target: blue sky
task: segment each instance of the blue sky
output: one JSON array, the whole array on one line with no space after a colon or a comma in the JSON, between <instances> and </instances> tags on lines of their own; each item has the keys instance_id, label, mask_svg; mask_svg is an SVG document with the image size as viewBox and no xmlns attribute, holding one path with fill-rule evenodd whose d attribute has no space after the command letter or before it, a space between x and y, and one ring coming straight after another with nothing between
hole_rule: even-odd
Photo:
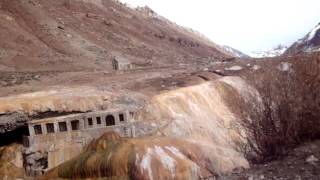
<instances>
[{"instance_id":1,"label":"blue sky","mask_svg":"<svg viewBox=\"0 0 320 180\"><path fill-rule=\"evenodd\" d=\"M280 44L289 45L298 39L302 37L320 22L320 0L120 0L134 6L142 6L147 5L161 15L181 25L195 29L205 35L213 41L219 44L228 45L249 54L250 53L256 51L268 50Z\"/></svg>"}]
</instances>

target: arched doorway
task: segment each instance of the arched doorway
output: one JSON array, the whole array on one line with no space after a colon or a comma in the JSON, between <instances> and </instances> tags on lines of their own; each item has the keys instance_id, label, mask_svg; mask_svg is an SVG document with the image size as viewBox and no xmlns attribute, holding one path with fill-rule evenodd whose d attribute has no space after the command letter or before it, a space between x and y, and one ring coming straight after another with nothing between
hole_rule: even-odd
<instances>
[{"instance_id":1,"label":"arched doorway","mask_svg":"<svg viewBox=\"0 0 320 180\"><path fill-rule=\"evenodd\" d=\"M115 119L113 115L110 115L106 116L106 120L105 118L106 122L106 126L114 126L115 124Z\"/></svg>"}]
</instances>

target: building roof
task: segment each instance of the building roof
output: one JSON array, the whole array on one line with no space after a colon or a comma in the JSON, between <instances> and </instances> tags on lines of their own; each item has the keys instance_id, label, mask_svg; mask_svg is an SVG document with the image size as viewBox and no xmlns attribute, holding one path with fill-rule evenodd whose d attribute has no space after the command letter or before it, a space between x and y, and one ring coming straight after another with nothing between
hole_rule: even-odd
<instances>
[{"instance_id":1,"label":"building roof","mask_svg":"<svg viewBox=\"0 0 320 180\"><path fill-rule=\"evenodd\" d=\"M84 113L80 113L67 115L58 116L54 117L39 119L35 119L28 122L28 124L35 124L47 122L55 122L64 121L68 119L76 118L80 118L90 116L88 117L92 116L93 117L102 114L106 114L110 113L110 114L114 113L123 112L127 111L129 109L117 108L112 108L114 109L110 109L102 111L97 111Z\"/></svg>"}]
</instances>

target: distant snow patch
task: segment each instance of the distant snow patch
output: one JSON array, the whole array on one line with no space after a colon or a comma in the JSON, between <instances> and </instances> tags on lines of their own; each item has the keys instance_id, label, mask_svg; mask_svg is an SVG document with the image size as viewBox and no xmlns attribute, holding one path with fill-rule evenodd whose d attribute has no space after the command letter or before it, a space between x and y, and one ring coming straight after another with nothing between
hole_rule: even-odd
<instances>
[{"instance_id":1,"label":"distant snow patch","mask_svg":"<svg viewBox=\"0 0 320 180\"><path fill-rule=\"evenodd\" d=\"M308 41L312 40L315 36L317 32L320 28L320 24L319 24L309 33L308 37Z\"/></svg>"},{"instance_id":2,"label":"distant snow patch","mask_svg":"<svg viewBox=\"0 0 320 180\"><path fill-rule=\"evenodd\" d=\"M225 70L234 71L238 71L244 69L240 66L233 66L229 68L225 68Z\"/></svg>"},{"instance_id":3,"label":"distant snow patch","mask_svg":"<svg viewBox=\"0 0 320 180\"><path fill-rule=\"evenodd\" d=\"M277 68L281 71L289 71L291 66L291 64L287 62L282 62L280 65L279 64Z\"/></svg>"},{"instance_id":4,"label":"distant snow patch","mask_svg":"<svg viewBox=\"0 0 320 180\"><path fill-rule=\"evenodd\" d=\"M320 47L307 47L304 51L309 53L313 52L317 52L320 51Z\"/></svg>"},{"instance_id":5,"label":"distant snow patch","mask_svg":"<svg viewBox=\"0 0 320 180\"><path fill-rule=\"evenodd\" d=\"M283 45L279 45L271 49L263 51L259 51L253 52L249 54L251 57L258 58L275 57L280 56L288 49L288 47Z\"/></svg>"}]
</instances>

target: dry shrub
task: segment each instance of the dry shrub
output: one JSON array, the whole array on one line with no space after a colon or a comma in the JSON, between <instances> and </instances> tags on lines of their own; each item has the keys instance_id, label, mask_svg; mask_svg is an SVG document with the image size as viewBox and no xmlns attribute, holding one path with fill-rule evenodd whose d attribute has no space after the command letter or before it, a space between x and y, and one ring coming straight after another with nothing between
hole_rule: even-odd
<instances>
[{"instance_id":1,"label":"dry shrub","mask_svg":"<svg viewBox=\"0 0 320 180\"><path fill-rule=\"evenodd\" d=\"M320 95L320 57L315 55L304 59L294 59L289 62L292 64L290 71L280 71L273 67L265 67L270 71L263 75L257 75L253 77L253 81L258 89L262 97L262 107L250 110L242 110L243 116L242 126L246 129L248 137L248 143L244 149L249 160L255 163L260 163L282 157L291 149L296 146L305 141L315 139L320 137ZM266 62L265 66L271 65Z\"/></svg>"}]
</instances>

